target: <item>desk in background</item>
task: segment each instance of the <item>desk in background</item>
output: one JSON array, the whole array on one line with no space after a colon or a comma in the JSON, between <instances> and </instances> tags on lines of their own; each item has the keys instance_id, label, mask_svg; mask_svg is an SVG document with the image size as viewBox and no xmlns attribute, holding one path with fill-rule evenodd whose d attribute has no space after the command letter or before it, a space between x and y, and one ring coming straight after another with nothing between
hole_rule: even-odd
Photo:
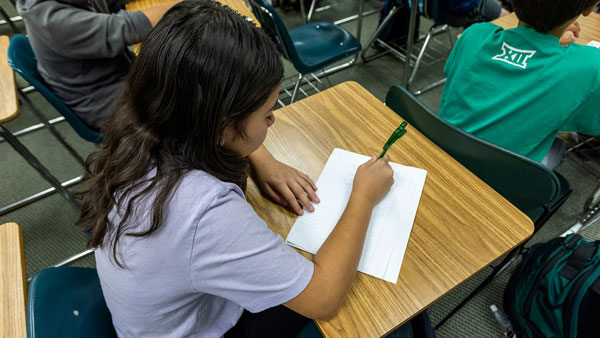
<instances>
[{"instance_id":1,"label":"desk in background","mask_svg":"<svg viewBox=\"0 0 600 338\"><path fill-rule=\"evenodd\" d=\"M0 124L10 121L17 117L19 112L19 108L17 96L17 90L14 73L8 62L8 56L9 36L0 36L0 97L2 98L0 106Z\"/></svg>"},{"instance_id":2,"label":"desk in background","mask_svg":"<svg viewBox=\"0 0 600 338\"><path fill-rule=\"evenodd\" d=\"M600 14L592 13L588 16L580 16L577 21L580 23L581 32L580 30L580 36L577 40L576 43L583 45L585 45L593 40L600 41ZM518 18L514 12L510 14L492 21L495 24L505 29L515 28L518 24Z\"/></svg>"},{"instance_id":3,"label":"desk in background","mask_svg":"<svg viewBox=\"0 0 600 338\"><path fill-rule=\"evenodd\" d=\"M244 0L217 0L221 3L228 6L240 14L246 17L251 18L253 23L259 27L260 27L260 22L256 18L248 7L244 2ZM125 5L127 10L141 10L161 5L162 4L171 2L176 3L175 1L171 0L135 0L130 2Z\"/></svg>"},{"instance_id":4,"label":"desk in background","mask_svg":"<svg viewBox=\"0 0 600 338\"><path fill-rule=\"evenodd\" d=\"M397 285L358 272L358 274L339 313L330 321L318 321L317 324L326 337L374 337L383 336L409 320L455 287L528 238L533 232L533 225L530 219L415 129L408 125L408 133L387 152L393 162L426 169L428 173ZM332 150L337 147L362 154L375 155L379 153L388 136L403 120L380 101L355 82L346 82L275 111L277 122L269 131L265 144L276 158L306 173L316 181ZM285 238L296 218L290 211L269 201L262 196L254 183L250 181L246 193L249 202L274 232Z\"/></svg>"},{"instance_id":5,"label":"desk in background","mask_svg":"<svg viewBox=\"0 0 600 338\"><path fill-rule=\"evenodd\" d=\"M26 315L27 285L25 267L25 261L21 228L16 223L7 223L0 225L0 300L0 337L23 338L27 336L26 331Z\"/></svg>"}]
</instances>

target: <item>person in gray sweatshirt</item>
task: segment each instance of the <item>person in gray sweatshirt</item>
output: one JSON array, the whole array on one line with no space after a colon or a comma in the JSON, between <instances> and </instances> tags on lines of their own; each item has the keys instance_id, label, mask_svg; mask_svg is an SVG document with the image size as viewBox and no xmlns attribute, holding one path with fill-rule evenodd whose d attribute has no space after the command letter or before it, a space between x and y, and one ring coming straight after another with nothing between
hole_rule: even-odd
<instances>
[{"instance_id":1,"label":"person in gray sweatshirt","mask_svg":"<svg viewBox=\"0 0 600 338\"><path fill-rule=\"evenodd\" d=\"M173 4L169 4L155 7L142 11L129 11L120 9L126 1L120 0L17 0L17 10L23 18L32 47L38 61L38 70L50 89L60 98L91 128L99 130L112 116L114 106L122 93L122 82L134 57L128 46L142 41L153 26Z\"/></svg>"}]
</instances>

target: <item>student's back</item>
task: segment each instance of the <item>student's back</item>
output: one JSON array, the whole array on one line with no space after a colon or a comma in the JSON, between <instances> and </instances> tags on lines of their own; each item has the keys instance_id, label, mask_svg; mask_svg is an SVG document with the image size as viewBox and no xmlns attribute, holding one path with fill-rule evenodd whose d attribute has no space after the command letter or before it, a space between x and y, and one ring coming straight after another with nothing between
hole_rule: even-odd
<instances>
[{"instance_id":1,"label":"student's back","mask_svg":"<svg viewBox=\"0 0 600 338\"><path fill-rule=\"evenodd\" d=\"M111 245L107 243L95 250L96 263L105 299L111 312L114 325L119 335L125 337L185 337L189 336L208 337L219 337L237 322L242 308L256 312L284 303L302 291L312 276L313 264L283 243L283 239L271 231L245 200L243 192L235 184L224 182L200 170L192 170L184 175L165 207L161 229L148 238L122 236L118 248L118 258L125 268L115 264ZM127 233L142 233L151 227L148 213L156 196L154 192L138 202L127 226ZM117 225L122 218L114 208L109 217ZM157 173L153 169L145 178L149 179ZM136 190L145 189L147 183Z\"/></svg>"},{"instance_id":2,"label":"student's back","mask_svg":"<svg viewBox=\"0 0 600 338\"><path fill-rule=\"evenodd\" d=\"M447 78L440 107L440 116L464 130L493 143L538 161L544 158L559 130L576 131L593 134L600 131L600 117L597 107L600 102L600 49L570 43L568 47L561 46L556 36L540 33L531 27L521 26L513 29L505 30L491 23L480 23L468 28L457 42L447 62L445 70Z\"/></svg>"},{"instance_id":3,"label":"student's back","mask_svg":"<svg viewBox=\"0 0 600 338\"><path fill-rule=\"evenodd\" d=\"M152 27L150 22L142 12L119 11L113 15L111 6L118 6L117 1L97 0L84 1L80 0L18 0L17 9L24 19L32 46L37 58L39 72L53 91L89 126L98 129L111 117L115 100L121 95L122 80L126 74L133 59L133 54L127 49L128 45L141 41Z\"/></svg>"}]
</instances>

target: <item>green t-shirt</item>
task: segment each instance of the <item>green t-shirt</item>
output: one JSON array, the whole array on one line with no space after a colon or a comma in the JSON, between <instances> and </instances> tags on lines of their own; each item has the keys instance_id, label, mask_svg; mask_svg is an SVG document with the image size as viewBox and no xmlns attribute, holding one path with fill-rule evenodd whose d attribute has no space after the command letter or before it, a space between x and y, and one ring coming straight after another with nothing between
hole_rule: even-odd
<instances>
[{"instance_id":1,"label":"green t-shirt","mask_svg":"<svg viewBox=\"0 0 600 338\"><path fill-rule=\"evenodd\" d=\"M491 23L474 24L458 39L448 59L444 69L447 79L442 95L439 114L443 118L462 129L480 138L540 162L548 151L558 131L576 131L592 135L600 134L600 50L593 47L574 44L564 47L559 44L558 38L552 35L539 33L532 28L521 26L506 30Z\"/></svg>"}]
</instances>

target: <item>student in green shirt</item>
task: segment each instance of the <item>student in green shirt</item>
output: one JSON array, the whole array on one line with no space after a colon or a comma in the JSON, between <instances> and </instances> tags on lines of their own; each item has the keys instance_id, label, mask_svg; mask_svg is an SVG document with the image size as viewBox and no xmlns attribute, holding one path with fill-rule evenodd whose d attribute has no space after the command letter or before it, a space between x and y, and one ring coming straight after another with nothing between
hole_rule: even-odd
<instances>
[{"instance_id":1,"label":"student in green shirt","mask_svg":"<svg viewBox=\"0 0 600 338\"><path fill-rule=\"evenodd\" d=\"M575 131L592 135L600 135L600 49L571 43L578 34L579 28L575 20L581 15L588 16L600 2L596 0L513 0L514 10L519 19L518 27L506 30L491 23L475 24L466 30L454 46L444 69L447 79L442 95L439 114L443 118L462 129L480 138L540 162L553 169L564 160L564 145L556 138L558 131Z\"/></svg>"}]
</instances>

